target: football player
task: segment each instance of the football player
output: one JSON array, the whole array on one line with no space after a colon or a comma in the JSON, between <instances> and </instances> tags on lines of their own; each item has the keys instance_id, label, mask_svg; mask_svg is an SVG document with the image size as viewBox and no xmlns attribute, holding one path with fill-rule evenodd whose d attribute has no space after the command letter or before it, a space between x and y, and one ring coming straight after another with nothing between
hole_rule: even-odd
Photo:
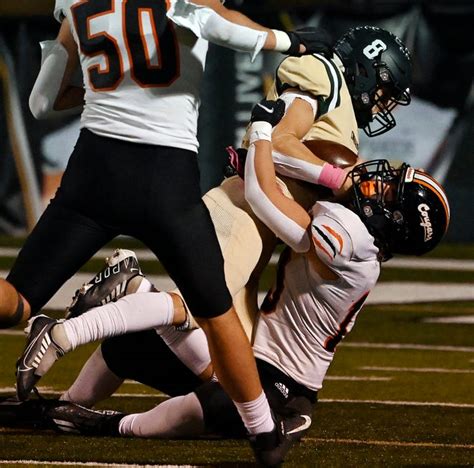
<instances>
[{"instance_id":1,"label":"football player","mask_svg":"<svg viewBox=\"0 0 474 468\"><path fill-rule=\"evenodd\" d=\"M318 182L331 188L339 188L345 178L345 172L321 161L308 151L299 141L315 127L325 127L333 125L333 129L327 132L328 139L348 145L347 141L355 139L352 134L347 138L347 129L334 124L332 118L340 119L347 117L346 112L354 117L352 127L357 131L354 110L350 99L340 99L338 94L341 89L349 97L344 81L334 84L333 68L324 68L324 73L320 74L322 67L315 74L313 69L298 61L293 67L298 73L298 80L289 81L281 88L282 97L288 101L289 107L287 118L283 119L280 127L275 134L277 152L280 152L279 170L284 173L308 180L314 183ZM398 95L400 82L396 84L386 64L389 60L382 61L380 57L401 54L407 59L401 66L409 69L409 59L398 40L384 31L367 29L362 28L370 40L367 45L360 37L351 30L350 34L358 39L358 48L363 48L370 57L371 64L375 67L380 62L383 66L385 80L380 82L378 74L373 81L366 82L371 115L384 110L384 106L376 98L383 93L385 103L391 103L392 95ZM307 89L308 83L319 81L322 85ZM388 36L379 42L374 38L379 34L385 35L385 32ZM375 47L377 53L368 51L370 45ZM296 158L301 158L303 163L295 165ZM280 68L282 73L287 69L283 64ZM223 197L234 197L224 192ZM206 265L204 271L208 271L210 265ZM321 61L324 56L314 58ZM261 409L260 401L255 405ZM308 81L307 72L311 74ZM277 146L283 141L282 147ZM279 76L285 77L279 71ZM190 259L190 263L195 263ZM245 301L245 291L243 295Z\"/></svg>"},{"instance_id":2,"label":"football player","mask_svg":"<svg viewBox=\"0 0 474 468\"><path fill-rule=\"evenodd\" d=\"M217 374L236 402L249 429L254 434L270 432L276 428L260 384L250 346L232 307L231 297L225 283L222 257L210 217L201 199L196 155L198 144L196 137L199 86L207 48L207 39L255 54L263 47L290 53L312 53L312 32L285 33L260 27L243 16L227 10L216 0L200 0L195 3L139 0L95 2L72 0L57 0L54 13L61 24L58 40L44 50L45 58L30 99L31 110L36 117L47 116L51 111L71 108L85 100L81 118L82 130L57 193L26 242L6 280L0 281L0 319L2 327L10 327L35 314L70 276L103 245L120 233L140 238L159 258L184 295L187 304L206 333ZM84 90L69 85L79 62L82 70ZM187 26L194 34L174 24Z\"/></svg>"},{"instance_id":3,"label":"football player","mask_svg":"<svg viewBox=\"0 0 474 468\"><path fill-rule=\"evenodd\" d=\"M331 202L316 202L309 213L293 200L283 194L277 181L271 154L271 130L283 113L284 102L264 101L254 109L249 135L249 150L245 171L247 198L256 213L263 213L260 218L289 246L280 257L276 285L264 300L256 328L253 348L262 382L277 419L281 418L284 429L277 456L263 458L270 464L282 458L290 446L302 436L311 424L312 409L337 345L351 329L367 297L377 280L381 263L397 253L421 255L431 250L439 243L449 224L449 205L442 187L428 175L405 164L394 170L386 160L371 161L357 166L349 173L353 184L349 201L345 205ZM212 382L196 388L194 392L173 398L145 413L128 415L97 412L63 402L48 404L48 418L71 423L84 434L171 438L188 437L211 433L235 437L244 435L245 431L232 403L218 383ZM139 351L141 358L132 357L124 345L129 338L107 341L102 347L110 372L117 372L115 385L127 376L172 394L197 385L198 379L182 370L182 363L164 350L163 342L149 334L142 334L145 343L156 341L151 356ZM126 297L139 309L146 307L148 316L159 316L156 306L138 294ZM44 324L50 332L35 334L30 342L54 339L54 329L65 325L46 317ZM35 344L23 357L26 366L43 365L40 346ZM104 307L123 309L124 299ZM157 363L163 364L167 371L159 376ZM73 389L64 397L74 402ZM79 403L89 405L93 403L79 399ZM142 370L132 370L132 362ZM128 354L128 363L120 359ZM99 366L94 369L100 373L103 369ZM200 334L199 329L188 334ZM86 314L74 320L85 318Z\"/></svg>"}]
</instances>

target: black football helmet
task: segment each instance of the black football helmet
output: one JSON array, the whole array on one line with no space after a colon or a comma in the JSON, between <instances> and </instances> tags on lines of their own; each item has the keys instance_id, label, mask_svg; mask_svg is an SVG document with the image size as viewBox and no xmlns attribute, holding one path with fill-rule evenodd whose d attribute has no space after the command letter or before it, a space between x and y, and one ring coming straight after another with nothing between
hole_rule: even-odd
<instances>
[{"instance_id":1,"label":"black football helmet","mask_svg":"<svg viewBox=\"0 0 474 468\"><path fill-rule=\"evenodd\" d=\"M416 170L404 163L398 169L392 168L387 160L374 160L356 166L350 173L353 184L353 198L351 206L360 217L375 239L375 243L379 247L382 261L389 259L393 254L422 255L432 250L440 241L448 228L450 217L450 210L446 195L440 184L430 176L422 171Z\"/></svg>"},{"instance_id":2,"label":"black football helmet","mask_svg":"<svg viewBox=\"0 0 474 468\"><path fill-rule=\"evenodd\" d=\"M410 101L409 88L411 84L412 67L409 51L397 37L391 33L378 27L364 26L351 29L338 40L334 47L334 51L341 60L345 69L344 74L352 100L359 128L363 129L366 134L371 137L382 134L394 127L396 123L391 111L397 105L408 105Z\"/></svg>"}]
</instances>

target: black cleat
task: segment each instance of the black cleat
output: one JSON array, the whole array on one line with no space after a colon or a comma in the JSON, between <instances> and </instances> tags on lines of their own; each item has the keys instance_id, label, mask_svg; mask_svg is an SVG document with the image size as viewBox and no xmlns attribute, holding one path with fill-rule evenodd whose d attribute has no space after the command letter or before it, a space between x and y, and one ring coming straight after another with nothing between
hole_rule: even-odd
<instances>
[{"instance_id":1,"label":"black cleat","mask_svg":"<svg viewBox=\"0 0 474 468\"><path fill-rule=\"evenodd\" d=\"M283 462L289 450L300 440L310 427L311 423L311 405L308 400L304 399L297 403L303 403L303 405L297 404L295 409L290 410L289 415L277 415L275 418L275 429L271 432L254 435L249 437L250 442L258 464L265 467L279 467ZM299 411L294 411L297 407ZM294 399L299 401L299 398Z\"/></svg>"},{"instance_id":2,"label":"black cleat","mask_svg":"<svg viewBox=\"0 0 474 468\"><path fill-rule=\"evenodd\" d=\"M91 410L67 401L61 401L57 399L47 399L43 398L21 401L13 397L0 399L0 427L6 427L28 429L55 430L54 431L90 435L119 436L118 425L124 414L113 411L101 411Z\"/></svg>"},{"instance_id":3,"label":"black cleat","mask_svg":"<svg viewBox=\"0 0 474 468\"><path fill-rule=\"evenodd\" d=\"M130 250L120 249L116 249L112 257L106 259L106 267L94 276L91 280L76 291L71 304L67 309L66 318L70 318L78 316L90 309L96 307L115 301L128 294L136 292L144 276L134 252Z\"/></svg>"},{"instance_id":4,"label":"black cleat","mask_svg":"<svg viewBox=\"0 0 474 468\"><path fill-rule=\"evenodd\" d=\"M94 410L66 401L58 401L57 404L49 406L45 413L46 418L52 421L57 429L63 432L70 432L92 436L119 436L119 422L126 414L108 410Z\"/></svg>"},{"instance_id":5,"label":"black cleat","mask_svg":"<svg viewBox=\"0 0 474 468\"><path fill-rule=\"evenodd\" d=\"M64 355L64 350L58 345L54 341L51 336L51 331L53 327L61 321L43 315L39 315L29 320L28 327L24 330L28 334L26 345L22 355L17 362L16 376L17 380L17 393L19 400L26 400L29 396L30 392L43 375L44 376L58 358Z\"/></svg>"},{"instance_id":6,"label":"black cleat","mask_svg":"<svg viewBox=\"0 0 474 468\"><path fill-rule=\"evenodd\" d=\"M5 397L0 400L0 426L3 427L32 429L56 429L54 423L44 415L49 403L50 404L58 400L30 399L32 400L22 401L15 397Z\"/></svg>"}]
</instances>

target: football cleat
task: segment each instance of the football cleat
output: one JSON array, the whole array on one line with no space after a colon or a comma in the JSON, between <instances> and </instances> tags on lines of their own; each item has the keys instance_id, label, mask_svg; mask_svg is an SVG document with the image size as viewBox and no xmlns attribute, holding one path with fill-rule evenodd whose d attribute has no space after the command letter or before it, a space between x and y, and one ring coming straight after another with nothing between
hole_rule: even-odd
<instances>
[{"instance_id":1,"label":"football cleat","mask_svg":"<svg viewBox=\"0 0 474 468\"><path fill-rule=\"evenodd\" d=\"M19 400L23 401L27 399L31 391L40 378L45 375L57 359L65 354L64 350L58 345L54 341L51 336L51 331L54 326L62 321L51 318L44 315L39 315L28 320L28 326L25 330L28 336L25 348L22 355L17 362L16 376L17 382L17 393Z\"/></svg>"},{"instance_id":2,"label":"football cleat","mask_svg":"<svg viewBox=\"0 0 474 468\"><path fill-rule=\"evenodd\" d=\"M291 414L285 416L279 415L274 415L275 427L274 431L249 436L249 440L258 464L265 467L279 467L283 462L289 450L300 440L310 427L311 423L311 413L307 414L302 414L292 411Z\"/></svg>"},{"instance_id":3,"label":"football cleat","mask_svg":"<svg viewBox=\"0 0 474 468\"><path fill-rule=\"evenodd\" d=\"M96 435L115 436L119 435L118 428L119 422L125 414L113 411L103 411L91 410L71 402L42 398L23 401L11 397L0 400L0 426L5 427L30 429L53 430L60 432L74 433L88 435Z\"/></svg>"},{"instance_id":4,"label":"football cleat","mask_svg":"<svg viewBox=\"0 0 474 468\"><path fill-rule=\"evenodd\" d=\"M144 276L141 270L136 256L133 251L124 249L116 249L112 257L106 259L106 267L94 276L91 280L76 291L71 304L67 309L66 318L70 318L78 316L92 308L104 305L110 302L114 302L126 295L136 292Z\"/></svg>"},{"instance_id":5,"label":"football cleat","mask_svg":"<svg viewBox=\"0 0 474 468\"><path fill-rule=\"evenodd\" d=\"M21 401L14 397L3 397L0 401L0 426L3 427L32 429L56 429L52 422L45 415L45 411L47 407L47 402L52 402L56 400L31 399L26 401Z\"/></svg>"},{"instance_id":6,"label":"football cleat","mask_svg":"<svg viewBox=\"0 0 474 468\"><path fill-rule=\"evenodd\" d=\"M126 414L109 410L94 410L66 401L59 401L54 405L50 405L45 412L45 417L52 421L57 429L63 432L71 432L84 435L97 436L119 436L119 422Z\"/></svg>"}]
</instances>

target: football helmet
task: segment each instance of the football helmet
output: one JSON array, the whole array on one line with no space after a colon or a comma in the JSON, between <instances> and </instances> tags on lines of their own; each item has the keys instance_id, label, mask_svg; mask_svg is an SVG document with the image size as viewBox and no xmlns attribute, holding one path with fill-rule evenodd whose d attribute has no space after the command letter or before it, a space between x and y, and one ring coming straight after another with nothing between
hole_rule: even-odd
<instances>
[{"instance_id":1,"label":"football helmet","mask_svg":"<svg viewBox=\"0 0 474 468\"><path fill-rule=\"evenodd\" d=\"M359 128L363 129L368 136L375 136L386 132L396 125L395 119L391 111L397 105L408 105L410 101L409 88L411 84L412 65L409 51L397 37L391 33L378 27L364 26L351 29L338 40L334 47L334 51L341 60L344 66L344 74L352 100Z\"/></svg>"},{"instance_id":2,"label":"football helmet","mask_svg":"<svg viewBox=\"0 0 474 468\"><path fill-rule=\"evenodd\" d=\"M439 183L423 171L414 169L404 162L398 169L392 168L387 160L374 160L356 166L350 173L353 184L353 198L351 206L360 217L374 238L381 252L382 261L390 258L393 254L422 255L432 250L440 241L448 228L450 217L449 205L445 192Z\"/></svg>"}]
</instances>

